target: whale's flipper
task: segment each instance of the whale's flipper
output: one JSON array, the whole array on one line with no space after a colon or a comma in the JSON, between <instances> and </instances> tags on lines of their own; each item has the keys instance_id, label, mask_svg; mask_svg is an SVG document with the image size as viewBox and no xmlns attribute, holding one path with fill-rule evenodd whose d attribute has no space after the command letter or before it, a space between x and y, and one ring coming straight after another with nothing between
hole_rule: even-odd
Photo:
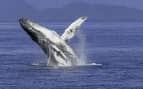
<instances>
[{"instance_id":1,"label":"whale's flipper","mask_svg":"<svg viewBox=\"0 0 143 89\"><path fill-rule=\"evenodd\" d=\"M66 41L67 41L72 38L73 38L75 34L81 25L87 18L88 17L81 17L79 18L70 25L65 31L62 35L61 38Z\"/></svg>"}]
</instances>

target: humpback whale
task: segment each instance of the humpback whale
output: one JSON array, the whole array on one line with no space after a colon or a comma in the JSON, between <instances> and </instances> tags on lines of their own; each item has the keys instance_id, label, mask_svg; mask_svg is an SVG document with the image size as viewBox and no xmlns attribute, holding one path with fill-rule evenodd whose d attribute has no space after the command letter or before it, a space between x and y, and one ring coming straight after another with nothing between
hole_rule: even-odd
<instances>
[{"instance_id":1,"label":"humpback whale","mask_svg":"<svg viewBox=\"0 0 143 89\"><path fill-rule=\"evenodd\" d=\"M86 21L87 17L80 17L69 26L64 32L61 36L55 32L55 31L48 28L42 26L26 18L23 18L19 19L19 22L21 26L24 30L31 38L31 39L39 45L47 56L48 58L48 66L71 66L78 65L78 57L74 51L68 44L67 42L72 38L73 38L78 30L82 23Z\"/></svg>"}]
</instances>

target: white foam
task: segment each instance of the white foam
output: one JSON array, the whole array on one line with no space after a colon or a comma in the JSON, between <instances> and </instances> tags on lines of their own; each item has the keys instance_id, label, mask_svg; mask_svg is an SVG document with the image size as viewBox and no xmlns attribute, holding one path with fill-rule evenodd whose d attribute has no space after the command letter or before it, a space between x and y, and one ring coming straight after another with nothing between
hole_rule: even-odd
<instances>
[{"instance_id":1,"label":"white foam","mask_svg":"<svg viewBox=\"0 0 143 89\"><path fill-rule=\"evenodd\" d=\"M48 69L48 67L52 68L51 67L58 69L56 68L63 68L76 67L80 67L93 66L98 66L96 67L101 66L102 66L102 64L92 63L83 64L72 66L50 66L46 64L42 63L32 63L32 66L47 67Z\"/></svg>"}]
</instances>

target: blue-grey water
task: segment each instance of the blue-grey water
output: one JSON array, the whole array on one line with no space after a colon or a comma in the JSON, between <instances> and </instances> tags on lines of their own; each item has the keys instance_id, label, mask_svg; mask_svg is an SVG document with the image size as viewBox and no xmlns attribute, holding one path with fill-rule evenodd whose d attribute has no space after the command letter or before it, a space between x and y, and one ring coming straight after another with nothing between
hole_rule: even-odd
<instances>
[{"instance_id":1,"label":"blue-grey water","mask_svg":"<svg viewBox=\"0 0 143 89\"><path fill-rule=\"evenodd\" d=\"M85 51L89 63L98 63L103 65L101 66L81 66L77 67L59 68L55 69L41 65L37 66L32 64L40 63L43 64L47 62L46 56L38 46L30 38L22 29L17 23L1 23L0 26L0 89L143 89L143 23L85 23L80 29L86 38ZM62 23L64 24L56 23L43 23L43 25L56 30L59 34L63 33L64 29L68 26L69 23ZM77 50L76 44L80 41L76 36L74 39L70 41L71 46Z\"/></svg>"}]
</instances>

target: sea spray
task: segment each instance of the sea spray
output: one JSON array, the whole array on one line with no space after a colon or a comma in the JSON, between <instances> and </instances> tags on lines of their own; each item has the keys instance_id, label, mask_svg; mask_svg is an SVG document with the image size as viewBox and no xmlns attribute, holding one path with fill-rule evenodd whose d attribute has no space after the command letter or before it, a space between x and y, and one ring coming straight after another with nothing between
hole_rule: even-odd
<instances>
[{"instance_id":1,"label":"sea spray","mask_svg":"<svg viewBox=\"0 0 143 89\"><path fill-rule=\"evenodd\" d=\"M82 30L78 31L77 36L79 42L77 44L76 51L79 57L78 62L79 65L83 65L87 64L87 57L85 49L86 47L86 37L82 31L80 31Z\"/></svg>"}]
</instances>

